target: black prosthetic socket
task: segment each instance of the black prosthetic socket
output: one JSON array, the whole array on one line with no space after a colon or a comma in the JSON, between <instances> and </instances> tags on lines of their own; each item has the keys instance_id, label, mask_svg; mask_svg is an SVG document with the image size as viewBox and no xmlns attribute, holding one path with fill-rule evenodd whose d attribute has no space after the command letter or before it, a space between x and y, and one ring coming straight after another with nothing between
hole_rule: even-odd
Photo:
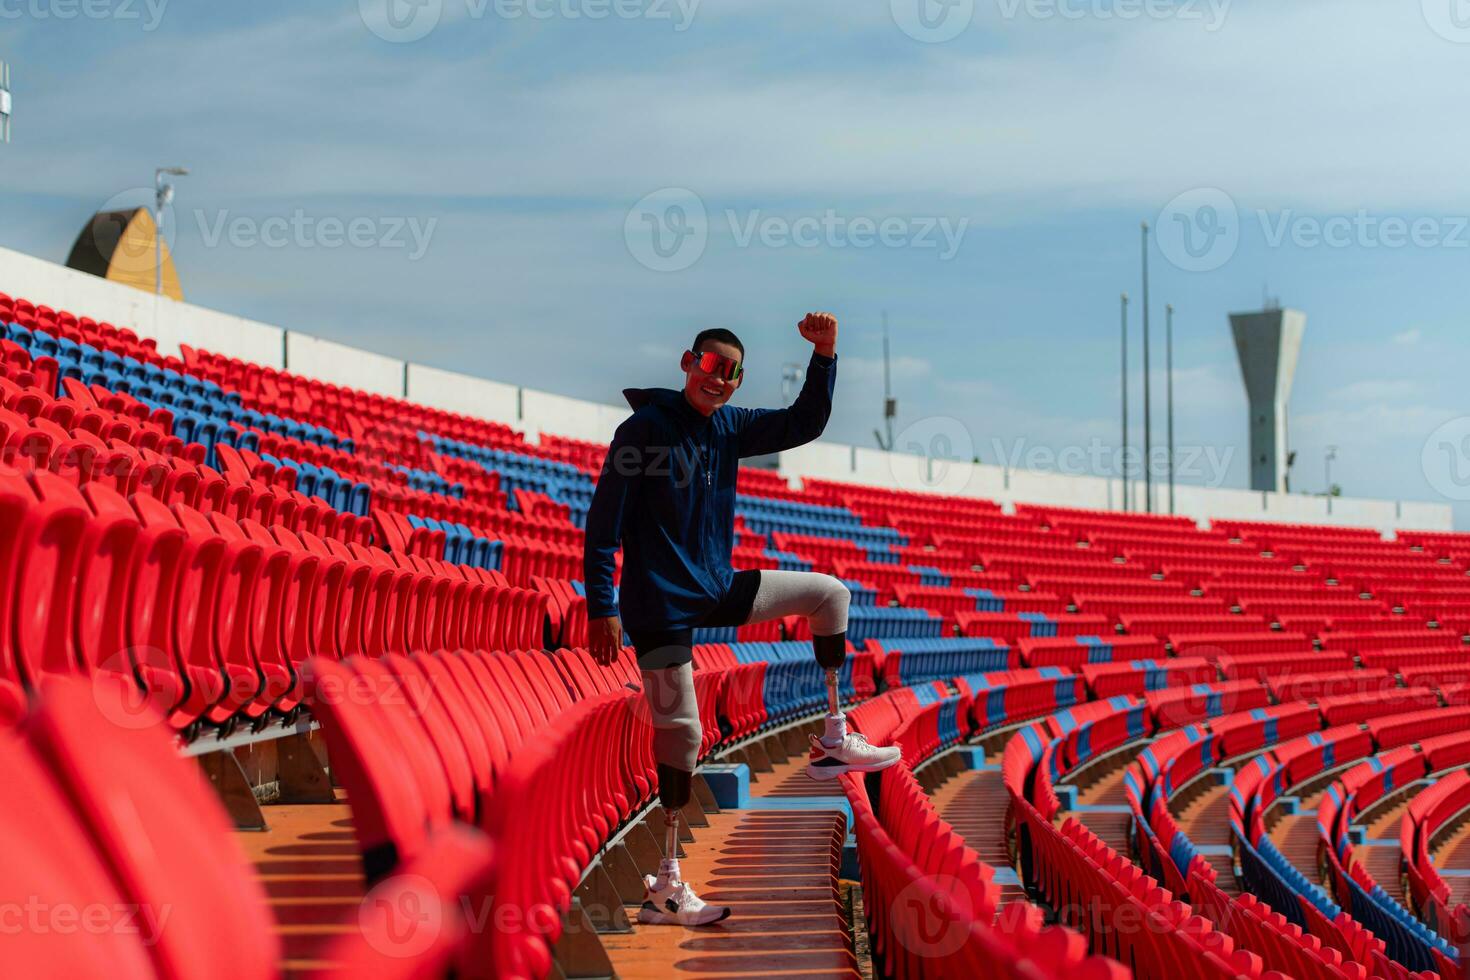
<instances>
[{"instance_id":1,"label":"black prosthetic socket","mask_svg":"<svg viewBox=\"0 0 1470 980\"><path fill-rule=\"evenodd\" d=\"M687 805L691 797L691 789L692 773L660 763L657 766L660 805L669 810L680 810Z\"/></svg>"},{"instance_id":2,"label":"black prosthetic socket","mask_svg":"<svg viewBox=\"0 0 1470 980\"><path fill-rule=\"evenodd\" d=\"M831 636L813 636L813 644L815 657L820 666L826 670L839 670L843 665L847 657L846 636L845 631Z\"/></svg>"}]
</instances>

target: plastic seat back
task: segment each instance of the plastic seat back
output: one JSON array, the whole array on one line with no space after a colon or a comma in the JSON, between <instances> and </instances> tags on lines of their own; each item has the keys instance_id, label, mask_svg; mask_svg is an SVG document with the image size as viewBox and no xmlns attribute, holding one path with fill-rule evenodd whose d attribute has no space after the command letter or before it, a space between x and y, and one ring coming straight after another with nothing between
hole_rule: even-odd
<instances>
[{"instance_id":1,"label":"plastic seat back","mask_svg":"<svg viewBox=\"0 0 1470 980\"><path fill-rule=\"evenodd\" d=\"M212 789L194 766L179 757L156 715L127 700L120 686L76 678L49 678L27 731L32 744L64 788L128 900L145 909L169 910L151 950L159 976L184 980L205 976L266 980L275 976L280 949L266 898Z\"/></svg>"},{"instance_id":2,"label":"plastic seat back","mask_svg":"<svg viewBox=\"0 0 1470 980\"><path fill-rule=\"evenodd\" d=\"M155 975L143 942L152 937L157 917L130 911L64 795L34 754L16 736L0 731L0 771L4 771L4 805L0 805L0 831L11 844L0 867L0 894L35 901L42 916L70 910L72 928L62 928L61 920L52 918L55 928L7 927L3 945L6 974L19 977L108 977L120 980L148 980ZM85 915L90 928L76 928L78 915ZM104 917L104 928L96 928L98 913Z\"/></svg>"}]
</instances>

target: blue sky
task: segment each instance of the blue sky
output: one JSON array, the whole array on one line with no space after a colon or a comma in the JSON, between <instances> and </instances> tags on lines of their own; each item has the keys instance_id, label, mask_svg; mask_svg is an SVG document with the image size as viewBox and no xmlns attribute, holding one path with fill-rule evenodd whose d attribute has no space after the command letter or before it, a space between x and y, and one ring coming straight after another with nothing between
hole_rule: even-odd
<instances>
[{"instance_id":1,"label":"blue sky","mask_svg":"<svg viewBox=\"0 0 1470 980\"><path fill-rule=\"evenodd\" d=\"M1470 40L1452 0L1179 0L650 0L390 0L225 5L152 0L0 0L0 57L13 64L14 142L0 150L0 244L60 262L88 216L106 201L142 202L154 165L183 163L194 171L178 183L174 250L189 300L406 358L606 402L629 384L673 383L674 358L699 326L729 325L749 347L744 405L778 401L781 363L805 358L793 324L809 308L839 313L843 365L830 437L869 445L881 411L880 315L890 314L900 431L940 416L986 461L1118 442L1118 292L1133 294L1135 443L1141 440L1139 221L1168 230L1152 244L1156 431L1162 439L1164 303L1176 306L1177 443L1215 451L1193 482L1246 484L1245 402L1225 317L1260 305L1266 291L1310 316L1291 406L1297 489L1321 490L1325 446L1339 447L1332 478L1349 494L1443 501L1470 494L1466 387L1470 188L1462 177L1470 135L1460 123Z\"/></svg>"}]
</instances>

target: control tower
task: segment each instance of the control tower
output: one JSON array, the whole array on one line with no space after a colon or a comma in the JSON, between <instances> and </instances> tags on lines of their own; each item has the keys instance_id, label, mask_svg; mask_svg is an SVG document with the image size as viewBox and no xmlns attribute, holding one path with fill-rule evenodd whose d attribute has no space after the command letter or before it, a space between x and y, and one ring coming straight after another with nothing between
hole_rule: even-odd
<instances>
[{"instance_id":1,"label":"control tower","mask_svg":"<svg viewBox=\"0 0 1470 980\"><path fill-rule=\"evenodd\" d=\"M1230 314L1230 322L1249 403L1250 465L1251 488L1255 490L1283 492L1286 488L1288 445L1287 408L1306 323L1306 314L1297 310L1274 308L1252 313Z\"/></svg>"}]
</instances>

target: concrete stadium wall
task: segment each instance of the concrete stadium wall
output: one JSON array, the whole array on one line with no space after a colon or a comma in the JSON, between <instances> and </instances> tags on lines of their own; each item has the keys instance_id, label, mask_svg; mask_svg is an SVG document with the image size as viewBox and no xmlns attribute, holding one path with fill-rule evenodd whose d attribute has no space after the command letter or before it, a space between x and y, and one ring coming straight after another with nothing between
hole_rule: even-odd
<instances>
[{"instance_id":1,"label":"concrete stadium wall","mask_svg":"<svg viewBox=\"0 0 1470 980\"><path fill-rule=\"evenodd\" d=\"M407 398L416 403L447 411L504 423L524 431L520 418L520 387L411 363L407 371Z\"/></svg>"},{"instance_id":2,"label":"concrete stadium wall","mask_svg":"<svg viewBox=\"0 0 1470 980\"><path fill-rule=\"evenodd\" d=\"M627 405L611 406L530 389L521 389L521 421L527 431L542 432L573 438L605 443L610 441L616 428L631 412Z\"/></svg>"},{"instance_id":3,"label":"concrete stadium wall","mask_svg":"<svg viewBox=\"0 0 1470 980\"><path fill-rule=\"evenodd\" d=\"M132 329L156 340L163 353L177 354L181 343L330 381L510 424L534 438L541 432L606 443L630 410L398 361L383 355L164 298L0 247L0 291ZM1023 502L1098 509L1121 509L1124 491L1120 480L943 460L820 441L780 455L777 471L791 480L810 477L915 491L987 498L1010 506ZM1176 487L1176 510L1203 523L1211 518L1276 521L1427 530L1452 530L1453 512L1449 504L1317 497L1181 485ZM1167 489L1154 485L1155 512L1167 509ZM1142 484L1135 484L1135 501L1143 501Z\"/></svg>"},{"instance_id":4,"label":"concrete stadium wall","mask_svg":"<svg viewBox=\"0 0 1470 980\"><path fill-rule=\"evenodd\" d=\"M286 369L296 374L317 378L323 381L397 398L405 397L405 363L396 359L289 330L286 335Z\"/></svg>"}]
</instances>

